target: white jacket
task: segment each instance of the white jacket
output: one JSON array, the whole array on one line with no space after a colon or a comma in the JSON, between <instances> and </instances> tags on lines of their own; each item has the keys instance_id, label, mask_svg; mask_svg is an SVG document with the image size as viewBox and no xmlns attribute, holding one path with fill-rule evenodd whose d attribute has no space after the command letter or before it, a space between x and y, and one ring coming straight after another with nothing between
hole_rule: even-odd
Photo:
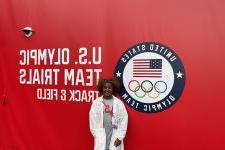
<instances>
[{"instance_id":1,"label":"white jacket","mask_svg":"<svg viewBox=\"0 0 225 150\"><path fill-rule=\"evenodd\" d=\"M113 111L112 124L115 124L117 127L117 129L114 129L113 127L113 131L111 140L109 150L124 150L123 139L125 136L127 129L128 119L128 115L125 107L121 100L113 96ZM106 137L105 130L103 127L103 112L104 106L103 102L103 98L102 96L93 101L89 114L89 118L90 130L94 138L94 150L105 150L106 142ZM122 141L120 145L117 147L114 146L114 143L117 138Z\"/></svg>"}]
</instances>

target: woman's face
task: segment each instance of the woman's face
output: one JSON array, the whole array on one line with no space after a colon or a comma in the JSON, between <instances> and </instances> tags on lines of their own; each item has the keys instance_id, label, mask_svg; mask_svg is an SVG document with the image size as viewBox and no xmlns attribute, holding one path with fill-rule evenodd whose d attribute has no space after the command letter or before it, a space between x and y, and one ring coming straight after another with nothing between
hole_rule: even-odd
<instances>
[{"instance_id":1,"label":"woman's face","mask_svg":"<svg viewBox=\"0 0 225 150\"><path fill-rule=\"evenodd\" d=\"M105 83L103 86L103 97L106 99L110 99L112 96L113 91L113 87L111 83Z\"/></svg>"}]
</instances>

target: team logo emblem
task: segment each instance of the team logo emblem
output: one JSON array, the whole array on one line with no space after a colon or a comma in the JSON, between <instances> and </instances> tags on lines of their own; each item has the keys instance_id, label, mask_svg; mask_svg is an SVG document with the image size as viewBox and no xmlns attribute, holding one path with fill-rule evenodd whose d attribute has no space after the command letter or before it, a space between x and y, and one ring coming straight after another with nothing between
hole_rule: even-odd
<instances>
[{"instance_id":1,"label":"team logo emblem","mask_svg":"<svg viewBox=\"0 0 225 150\"><path fill-rule=\"evenodd\" d=\"M140 43L131 47L124 52L118 61L115 69L114 76L119 80L121 84L121 88L120 95L126 104L138 111L148 113L154 113L163 111L175 104L181 95L183 91L185 84L185 79L186 77L184 67L179 57L173 50L166 46L159 43L151 42L143 42L145 43Z\"/></svg>"}]
</instances>

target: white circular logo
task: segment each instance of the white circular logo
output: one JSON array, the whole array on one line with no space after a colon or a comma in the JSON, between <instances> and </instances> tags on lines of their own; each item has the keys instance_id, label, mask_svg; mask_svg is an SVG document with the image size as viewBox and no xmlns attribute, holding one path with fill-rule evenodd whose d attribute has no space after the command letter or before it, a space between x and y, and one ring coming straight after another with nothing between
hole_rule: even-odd
<instances>
[{"instance_id":1,"label":"white circular logo","mask_svg":"<svg viewBox=\"0 0 225 150\"><path fill-rule=\"evenodd\" d=\"M149 42L145 42L136 45L128 49L120 58L115 69L115 76L122 83L121 90L120 94L124 102L136 110L143 112L150 113L159 112L164 110L170 107L175 103L182 93L185 83L185 73L183 65L179 57L169 48L159 43Z\"/></svg>"}]
</instances>

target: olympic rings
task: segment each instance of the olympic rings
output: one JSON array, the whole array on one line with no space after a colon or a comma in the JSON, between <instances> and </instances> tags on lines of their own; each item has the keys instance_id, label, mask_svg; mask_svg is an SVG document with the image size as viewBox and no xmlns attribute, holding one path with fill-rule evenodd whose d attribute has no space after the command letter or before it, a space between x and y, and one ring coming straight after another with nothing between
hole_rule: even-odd
<instances>
[{"instance_id":1,"label":"olympic rings","mask_svg":"<svg viewBox=\"0 0 225 150\"><path fill-rule=\"evenodd\" d=\"M158 97L160 97L158 96L162 93L157 92L157 95L155 96L151 96L149 92L148 95L150 98L156 99Z\"/></svg>"},{"instance_id":2,"label":"olympic rings","mask_svg":"<svg viewBox=\"0 0 225 150\"><path fill-rule=\"evenodd\" d=\"M128 85L129 90L133 92L134 92L138 91L140 87L140 83L136 80L131 80ZM139 85L136 87L135 88L133 91L131 88L131 84L133 82L135 82Z\"/></svg>"},{"instance_id":3,"label":"olympic rings","mask_svg":"<svg viewBox=\"0 0 225 150\"><path fill-rule=\"evenodd\" d=\"M165 82L161 80L162 81L157 81L154 85L155 90L159 93L164 93L167 89L167 84ZM158 87L157 89L157 84L159 87L160 83L162 83L165 87L165 89L161 91L160 91Z\"/></svg>"},{"instance_id":4,"label":"olympic rings","mask_svg":"<svg viewBox=\"0 0 225 150\"><path fill-rule=\"evenodd\" d=\"M135 80L131 80L128 85L129 90L135 94L138 98L144 98L146 94L147 94L149 98L153 98L154 99L158 98L160 94L165 93L167 90L167 85L165 81L160 80L155 82L153 86L153 83L151 81L147 80L145 80L140 83L138 82L140 81ZM158 94L154 94L154 92L157 93ZM154 88L154 91L153 90Z\"/></svg>"},{"instance_id":5,"label":"olympic rings","mask_svg":"<svg viewBox=\"0 0 225 150\"><path fill-rule=\"evenodd\" d=\"M145 94L142 95L139 95L137 94L138 90L134 92L137 97L142 98L146 95L146 91L145 93L142 89L141 91ZM144 88L144 87L143 86L143 88Z\"/></svg>"},{"instance_id":6,"label":"olympic rings","mask_svg":"<svg viewBox=\"0 0 225 150\"><path fill-rule=\"evenodd\" d=\"M142 89L142 91L144 91L145 93L148 93L151 92L153 90L153 85L151 81L148 80L146 80L141 83L141 89ZM145 83L149 83L150 84L150 88L146 90L146 88L144 88L144 85ZM144 89L143 88L144 88Z\"/></svg>"}]
</instances>

